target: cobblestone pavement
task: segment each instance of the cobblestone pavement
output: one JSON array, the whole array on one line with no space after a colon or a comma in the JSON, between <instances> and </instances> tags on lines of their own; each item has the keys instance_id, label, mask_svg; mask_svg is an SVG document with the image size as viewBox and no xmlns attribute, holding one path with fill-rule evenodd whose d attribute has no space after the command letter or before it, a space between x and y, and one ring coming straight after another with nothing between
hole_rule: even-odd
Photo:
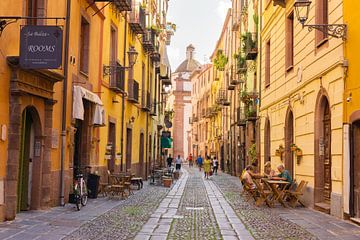
<instances>
[{"instance_id":1,"label":"cobblestone pavement","mask_svg":"<svg viewBox=\"0 0 360 240\"><path fill-rule=\"evenodd\" d=\"M230 204L246 226L248 230L252 233L255 239L343 239L351 240L360 239L360 227L347 221L341 220L334 217L311 209L299 207L294 209L292 208L284 208L280 206L273 208L269 208L265 205L261 207L256 207L251 199L248 203L241 195L241 184L238 178L220 173L219 175L212 178L212 182L218 186L226 199Z\"/></svg>"},{"instance_id":2,"label":"cobblestone pavement","mask_svg":"<svg viewBox=\"0 0 360 240\"><path fill-rule=\"evenodd\" d=\"M76 210L73 204L68 204L64 207L58 207L45 211L31 211L19 213L14 221L6 222L0 224L0 239L5 240L30 240L75 239L132 239L156 208L161 200L170 190L162 187L151 186L146 182L144 182L144 188L132 195L126 200L109 199L107 198L89 199L87 206L82 208L80 212Z\"/></svg>"},{"instance_id":3,"label":"cobblestone pavement","mask_svg":"<svg viewBox=\"0 0 360 240\"><path fill-rule=\"evenodd\" d=\"M222 239L226 240L239 239L246 240L253 239L233 210L224 198L218 188L209 180L203 180L203 172L198 172L198 170L191 168L186 168L183 172L181 179L177 182L171 191L145 225L136 237L137 240L160 239L169 239L173 240L190 239Z\"/></svg>"}]
</instances>

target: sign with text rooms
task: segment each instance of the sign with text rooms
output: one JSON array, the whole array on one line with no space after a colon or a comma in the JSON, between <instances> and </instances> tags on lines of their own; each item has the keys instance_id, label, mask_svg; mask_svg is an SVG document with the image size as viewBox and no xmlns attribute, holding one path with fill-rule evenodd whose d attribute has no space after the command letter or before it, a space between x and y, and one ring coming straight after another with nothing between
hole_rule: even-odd
<instances>
[{"instance_id":1,"label":"sign with text rooms","mask_svg":"<svg viewBox=\"0 0 360 240\"><path fill-rule=\"evenodd\" d=\"M56 69L60 67L62 63L62 47L63 31L60 27L56 26L47 26L31 25L23 26L20 32L20 66L25 69Z\"/></svg>"}]
</instances>

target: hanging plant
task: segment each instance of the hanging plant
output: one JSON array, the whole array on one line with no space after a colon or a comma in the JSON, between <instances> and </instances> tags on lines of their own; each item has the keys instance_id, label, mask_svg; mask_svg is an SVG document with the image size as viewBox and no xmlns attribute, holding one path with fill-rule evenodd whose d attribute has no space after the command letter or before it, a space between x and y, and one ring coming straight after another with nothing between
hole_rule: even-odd
<instances>
[{"instance_id":1,"label":"hanging plant","mask_svg":"<svg viewBox=\"0 0 360 240\"><path fill-rule=\"evenodd\" d=\"M298 146L295 151L296 156L298 156L298 157L303 155L303 152L302 151Z\"/></svg>"},{"instance_id":2,"label":"hanging plant","mask_svg":"<svg viewBox=\"0 0 360 240\"><path fill-rule=\"evenodd\" d=\"M251 98L247 91L246 90L242 90L244 91L241 91L240 96L241 101L246 104L249 104L251 100Z\"/></svg>"},{"instance_id":3,"label":"hanging plant","mask_svg":"<svg viewBox=\"0 0 360 240\"><path fill-rule=\"evenodd\" d=\"M237 67L237 73L246 73L247 69L247 65L245 57L244 57L240 54L235 54L234 57L236 59Z\"/></svg>"},{"instance_id":4,"label":"hanging plant","mask_svg":"<svg viewBox=\"0 0 360 240\"><path fill-rule=\"evenodd\" d=\"M246 52L247 50L251 50L256 48L256 43L253 39L252 34L253 33L247 32L241 36L243 52Z\"/></svg>"},{"instance_id":5,"label":"hanging plant","mask_svg":"<svg viewBox=\"0 0 360 240\"><path fill-rule=\"evenodd\" d=\"M219 49L217 52L216 58L214 60L214 65L216 69L220 71L224 71L225 69L226 64L228 63L228 59L225 55L222 50Z\"/></svg>"},{"instance_id":6,"label":"hanging plant","mask_svg":"<svg viewBox=\"0 0 360 240\"><path fill-rule=\"evenodd\" d=\"M297 146L295 143L292 143L290 146L291 151L294 152L295 152L298 147Z\"/></svg>"},{"instance_id":7,"label":"hanging plant","mask_svg":"<svg viewBox=\"0 0 360 240\"><path fill-rule=\"evenodd\" d=\"M257 160L257 155L256 144L254 143L249 147L248 151L248 155L252 163L256 162Z\"/></svg>"}]
</instances>

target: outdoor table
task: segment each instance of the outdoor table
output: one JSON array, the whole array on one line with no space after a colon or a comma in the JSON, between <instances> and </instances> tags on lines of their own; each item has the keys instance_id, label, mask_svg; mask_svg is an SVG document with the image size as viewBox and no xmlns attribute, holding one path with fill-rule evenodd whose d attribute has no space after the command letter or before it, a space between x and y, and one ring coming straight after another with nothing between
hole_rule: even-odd
<instances>
[{"instance_id":1,"label":"outdoor table","mask_svg":"<svg viewBox=\"0 0 360 240\"><path fill-rule=\"evenodd\" d=\"M286 186L290 183L289 182L281 180L273 180L265 178L264 178L261 180L270 187L273 193L273 196L272 201L278 201L282 206L286 207L286 205L283 199L284 198L285 190Z\"/></svg>"}]
</instances>

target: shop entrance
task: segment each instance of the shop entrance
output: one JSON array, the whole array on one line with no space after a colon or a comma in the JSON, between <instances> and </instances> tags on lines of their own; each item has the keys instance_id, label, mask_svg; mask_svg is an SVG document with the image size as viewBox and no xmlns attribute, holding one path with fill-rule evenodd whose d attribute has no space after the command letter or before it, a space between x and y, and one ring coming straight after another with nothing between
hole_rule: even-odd
<instances>
[{"instance_id":1,"label":"shop entrance","mask_svg":"<svg viewBox=\"0 0 360 240\"><path fill-rule=\"evenodd\" d=\"M39 199L40 190L40 177L39 177L41 162L41 152L42 145L39 137L41 134L41 129L40 122L37 111L34 107L26 107L22 114L21 139L21 146L20 153L18 178L17 193L17 212L26 210L35 209L36 203Z\"/></svg>"}]
</instances>

